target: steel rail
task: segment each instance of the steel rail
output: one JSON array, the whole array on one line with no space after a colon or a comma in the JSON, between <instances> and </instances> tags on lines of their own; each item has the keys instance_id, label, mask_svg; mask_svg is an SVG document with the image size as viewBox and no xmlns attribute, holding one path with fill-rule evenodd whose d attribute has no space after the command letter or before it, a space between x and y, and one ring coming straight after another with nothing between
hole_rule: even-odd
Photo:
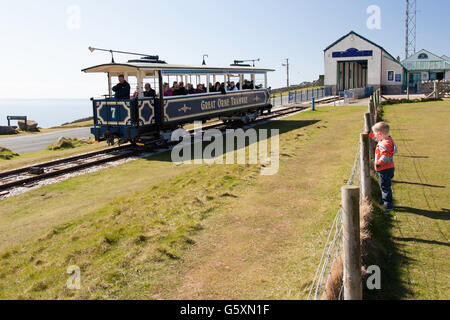
<instances>
[{"instance_id":1,"label":"steel rail","mask_svg":"<svg viewBox=\"0 0 450 320\"><path fill-rule=\"evenodd\" d=\"M0 172L0 192L18 186L25 186L30 183L58 176L68 173L85 169L93 166L115 161L145 152L145 148L134 148L130 145L126 145L82 154L79 155L36 164L7 171ZM247 124L253 124L300 111L308 107L292 106L284 108L275 110L268 114L266 114ZM209 125L203 126L202 131L213 128L221 128L222 130L231 127L224 123L216 123ZM29 171L36 168L48 169L43 173L34 175ZM161 141L161 139L157 139L150 142L154 144ZM82 161L87 159L88 161L81 163L77 163L77 161ZM195 129L191 129L187 131L193 133ZM122 151L126 152L116 154L112 153ZM95 158L90 162L89 158ZM26 175L22 179L20 175ZM58 167L58 166L67 165L64 167ZM13 179L15 181L9 181Z\"/></svg>"}]
</instances>

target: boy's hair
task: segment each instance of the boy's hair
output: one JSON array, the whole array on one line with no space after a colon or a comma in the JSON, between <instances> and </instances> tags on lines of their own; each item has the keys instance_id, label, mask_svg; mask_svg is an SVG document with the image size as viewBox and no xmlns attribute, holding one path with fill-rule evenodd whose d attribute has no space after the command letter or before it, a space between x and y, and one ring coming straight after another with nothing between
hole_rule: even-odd
<instances>
[{"instance_id":1,"label":"boy's hair","mask_svg":"<svg viewBox=\"0 0 450 320\"><path fill-rule=\"evenodd\" d=\"M390 128L389 124L386 122L378 122L372 127L372 131L375 132L380 132L385 134L385 135L389 134Z\"/></svg>"}]
</instances>

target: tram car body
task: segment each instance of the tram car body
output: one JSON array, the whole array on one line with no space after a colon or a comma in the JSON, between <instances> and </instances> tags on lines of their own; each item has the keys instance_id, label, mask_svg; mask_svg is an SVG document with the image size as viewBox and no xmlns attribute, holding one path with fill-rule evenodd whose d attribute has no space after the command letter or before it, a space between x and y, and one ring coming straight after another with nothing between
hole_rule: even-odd
<instances>
[{"instance_id":1,"label":"tram car body","mask_svg":"<svg viewBox=\"0 0 450 320\"><path fill-rule=\"evenodd\" d=\"M235 121L250 122L265 111L272 108L270 96L270 90L267 86L267 73L275 70L269 69L262 69L246 66L215 67L203 66L191 66L173 65L141 59L128 61L127 63L110 63L95 66L81 70L87 73L106 73L108 81L108 95L101 99L92 99L94 126L91 131L97 141L106 140L110 142L117 138L122 142L141 142L148 138L155 137L165 130L170 130L198 120L204 121L214 118L218 118L224 121ZM171 96L163 96L163 80L170 84L170 80L174 79L189 83L193 76L197 83L204 78L206 93ZM209 92L209 83L213 83L217 80L224 83L234 78L242 85L246 76L253 80L257 75L262 76L261 88L222 92ZM123 74L126 81L130 77L135 77L137 88L137 97L128 99L116 99L112 97L112 78ZM155 97L143 97L143 85L146 81L152 84L157 93Z\"/></svg>"}]
</instances>

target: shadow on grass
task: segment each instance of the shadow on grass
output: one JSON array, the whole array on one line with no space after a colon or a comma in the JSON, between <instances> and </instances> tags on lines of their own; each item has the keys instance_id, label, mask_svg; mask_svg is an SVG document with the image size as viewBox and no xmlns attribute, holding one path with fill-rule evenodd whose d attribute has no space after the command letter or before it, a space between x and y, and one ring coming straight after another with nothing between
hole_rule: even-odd
<instances>
[{"instance_id":1,"label":"shadow on grass","mask_svg":"<svg viewBox=\"0 0 450 320\"><path fill-rule=\"evenodd\" d=\"M433 240L427 240L414 238L410 238L394 237L394 239L398 241L411 242L421 243L435 245L441 245L445 246L450 247L450 243Z\"/></svg>"},{"instance_id":2,"label":"shadow on grass","mask_svg":"<svg viewBox=\"0 0 450 320\"><path fill-rule=\"evenodd\" d=\"M376 265L380 267L381 273L381 290L368 290L365 278L363 282L363 298L369 300L390 300L405 299L411 292L402 275L402 266L413 263L414 259L409 257L402 244L393 236L393 232L396 222L392 214L386 214L382 205L380 205L381 199L378 182L373 176L372 179L372 187L373 193L372 204L374 209L372 222L370 228L372 239L375 243L375 249L370 251L363 258L363 262L365 266Z\"/></svg>"},{"instance_id":3,"label":"shadow on grass","mask_svg":"<svg viewBox=\"0 0 450 320\"><path fill-rule=\"evenodd\" d=\"M428 156L421 156L405 155L396 155L396 157L410 158L415 159L427 159L430 157Z\"/></svg>"},{"instance_id":4,"label":"shadow on grass","mask_svg":"<svg viewBox=\"0 0 450 320\"><path fill-rule=\"evenodd\" d=\"M433 219L444 220L450 220L450 210L442 207L441 211L433 211L401 206L395 207L395 212L401 212L414 214L422 216Z\"/></svg>"},{"instance_id":5,"label":"shadow on grass","mask_svg":"<svg viewBox=\"0 0 450 320\"><path fill-rule=\"evenodd\" d=\"M273 121L250 128L255 129L257 133L261 129L267 129L269 138L271 133L270 130L273 129L278 129L280 135L304 127L314 125L321 120L273 120ZM167 151L153 155L147 158L147 160L154 161L165 161L172 162L171 151ZM223 155L223 151L227 151L226 144L226 139L224 134L223 137L223 146L222 150L216 150L212 154L213 157L218 157ZM236 144L236 138L234 144L234 151L242 149L249 146L249 140L250 139L246 138L243 147ZM194 148L191 144L191 155L190 160L198 159L194 152ZM202 157L206 147L212 142L203 142L202 151L200 155ZM258 133L256 141L258 143L267 139L260 139L260 135ZM282 154L288 157L291 155ZM215 138L211 140L214 142Z\"/></svg>"},{"instance_id":6,"label":"shadow on grass","mask_svg":"<svg viewBox=\"0 0 450 320\"><path fill-rule=\"evenodd\" d=\"M413 182L400 181L392 180L392 183L401 184L415 185L428 187L437 188L445 188L445 186L436 185L426 184L421 183Z\"/></svg>"}]
</instances>

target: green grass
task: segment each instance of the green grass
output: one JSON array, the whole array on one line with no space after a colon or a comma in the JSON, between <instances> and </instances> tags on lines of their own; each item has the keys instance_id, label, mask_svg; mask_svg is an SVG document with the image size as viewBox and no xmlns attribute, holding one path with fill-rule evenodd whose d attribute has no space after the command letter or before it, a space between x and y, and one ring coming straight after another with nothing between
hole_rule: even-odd
<instances>
[{"instance_id":1,"label":"green grass","mask_svg":"<svg viewBox=\"0 0 450 320\"><path fill-rule=\"evenodd\" d=\"M20 155L6 148L0 147L0 160L10 160L18 156Z\"/></svg>"},{"instance_id":2,"label":"green grass","mask_svg":"<svg viewBox=\"0 0 450 320\"><path fill-rule=\"evenodd\" d=\"M448 139L449 131L448 120L450 116L450 100L435 102L391 105L384 106L383 118L391 124L391 133L400 151L395 157L395 176L393 180L393 188L395 211L389 215L384 215L380 206L376 206L372 231L374 238L385 251L374 264L380 264L382 275L382 290L373 292L366 292L368 298L379 299L450 299L450 282L448 276L450 269L448 258L450 254L449 236L450 232L450 200L449 196L450 180L448 161L449 144ZM379 188L374 184L373 188Z\"/></svg>"},{"instance_id":3,"label":"green grass","mask_svg":"<svg viewBox=\"0 0 450 320\"><path fill-rule=\"evenodd\" d=\"M85 127L89 127L94 125L93 120L85 120L87 121L82 121L73 123L65 124L58 127L53 127L56 128L74 128Z\"/></svg>"},{"instance_id":4,"label":"green grass","mask_svg":"<svg viewBox=\"0 0 450 320\"><path fill-rule=\"evenodd\" d=\"M169 161L171 154L165 153L40 188L0 202L0 298L86 299L103 298L245 299L249 298L298 299L306 298L332 220L339 205L340 188L348 177L353 161L365 106L337 107L324 107L265 124L261 127L280 129L280 170L275 176L260 176L260 165L175 165ZM81 290L66 289L67 267L77 265L81 270Z\"/></svg>"},{"instance_id":5,"label":"green grass","mask_svg":"<svg viewBox=\"0 0 450 320\"><path fill-rule=\"evenodd\" d=\"M46 149L52 151L60 150L69 149L75 148L95 143L93 139L88 139L68 138L62 137L53 143L49 145Z\"/></svg>"},{"instance_id":6,"label":"green grass","mask_svg":"<svg viewBox=\"0 0 450 320\"><path fill-rule=\"evenodd\" d=\"M87 144L83 144L79 145L75 148L52 150L44 150L33 152L23 153L16 157L12 158L10 160L2 159L0 156L0 171L10 170L12 169L30 165L37 163L45 162L61 158L73 156L84 153L100 150L106 148L107 146L106 142L101 142L99 143ZM1 145L1 138L0 143Z\"/></svg>"}]
</instances>

